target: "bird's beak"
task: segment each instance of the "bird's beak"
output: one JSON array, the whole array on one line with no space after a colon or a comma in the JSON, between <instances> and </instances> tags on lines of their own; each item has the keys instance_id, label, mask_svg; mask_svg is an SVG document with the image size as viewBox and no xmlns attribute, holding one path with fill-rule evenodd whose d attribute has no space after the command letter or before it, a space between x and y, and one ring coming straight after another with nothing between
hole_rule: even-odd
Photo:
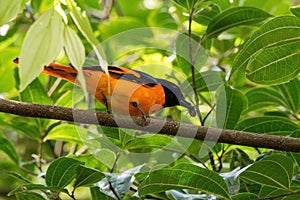
<instances>
[{"instance_id":1,"label":"bird's beak","mask_svg":"<svg viewBox=\"0 0 300 200\"><path fill-rule=\"evenodd\" d=\"M189 112L189 114L193 117L197 116L196 115L196 111L194 106L193 106L188 102L184 100L180 100L180 105L187 108Z\"/></svg>"}]
</instances>

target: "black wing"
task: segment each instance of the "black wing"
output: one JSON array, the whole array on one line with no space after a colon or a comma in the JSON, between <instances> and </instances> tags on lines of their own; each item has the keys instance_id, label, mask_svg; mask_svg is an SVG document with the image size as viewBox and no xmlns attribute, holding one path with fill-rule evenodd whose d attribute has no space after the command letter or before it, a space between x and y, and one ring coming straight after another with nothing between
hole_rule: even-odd
<instances>
[{"instance_id":1,"label":"black wing","mask_svg":"<svg viewBox=\"0 0 300 200\"><path fill-rule=\"evenodd\" d=\"M146 73L136 70L130 70L130 71L126 73L126 71L119 67L115 66L108 66L108 70L110 75L118 79L121 79L136 83L142 85L150 87L153 87L157 85L158 83L157 79ZM104 72L99 66L94 66L90 67L83 67L83 70L99 71Z\"/></svg>"}]
</instances>

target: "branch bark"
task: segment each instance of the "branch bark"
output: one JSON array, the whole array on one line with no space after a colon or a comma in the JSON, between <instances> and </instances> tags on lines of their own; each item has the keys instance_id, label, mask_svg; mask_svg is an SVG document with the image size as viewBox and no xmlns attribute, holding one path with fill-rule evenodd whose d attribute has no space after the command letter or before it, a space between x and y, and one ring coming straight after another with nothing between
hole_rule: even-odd
<instances>
[{"instance_id":1,"label":"branch bark","mask_svg":"<svg viewBox=\"0 0 300 200\"><path fill-rule=\"evenodd\" d=\"M277 136L238 131L234 130L226 130L215 128L202 126L198 126L173 120L169 121L162 119L152 117L144 121L142 118L117 115L113 115L108 113L89 111L90 110L81 110L57 106L34 104L2 99L0 97L0 112L8 113L26 117L46 118L88 124L94 124L104 126L125 128L139 130L168 135L173 136L178 136L200 140L233 144L254 147L274 149L278 150L296 152L300 152L300 139L282 136Z\"/></svg>"}]
</instances>

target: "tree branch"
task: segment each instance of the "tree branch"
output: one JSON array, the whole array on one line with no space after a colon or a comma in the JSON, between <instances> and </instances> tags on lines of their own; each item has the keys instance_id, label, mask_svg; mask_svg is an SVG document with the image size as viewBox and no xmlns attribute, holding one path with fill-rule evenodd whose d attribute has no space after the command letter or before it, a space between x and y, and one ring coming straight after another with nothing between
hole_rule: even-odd
<instances>
[{"instance_id":1,"label":"tree branch","mask_svg":"<svg viewBox=\"0 0 300 200\"><path fill-rule=\"evenodd\" d=\"M170 121L165 121L161 119L151 117L145 121L141 118L137 117L131 117L118 115L114 115L107 113L90 111L88 110L79 110L70 108L47 105L34 104L2 99L0 97L0 112L8 113L28 117L44 118L68 121L87 124L94 124L104 126L126 128L151 132L174 136L178 136L200 140L201 140L241 145L253 147L265 148L295 152L300 152L300 139L288 137L254 133L231 130L224 130L216 128L201 126L197 126L190 124L172 120ZM146 126L149 124L150 122L150 126Z\"/></svg>"}]
</instances>

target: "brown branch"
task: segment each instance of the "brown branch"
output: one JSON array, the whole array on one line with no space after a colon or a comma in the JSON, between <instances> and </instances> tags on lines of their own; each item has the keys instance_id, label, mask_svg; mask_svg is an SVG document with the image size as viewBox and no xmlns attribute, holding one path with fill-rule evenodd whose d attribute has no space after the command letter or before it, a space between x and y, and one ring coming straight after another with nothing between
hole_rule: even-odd
<instances>
[{"instance_id":1,"label":"brown branch","mask_svg":"<svg viewBox=\"0 0 300 200\"><path fill-rule=\"evenodd\" d=\"M142 118L114 115L107 113L84 110L80 110L69 108L47 105L34 104L2 99L0 97L0 112L3 112L28 117L44 118L68 121L87 124L97 124L103 126L116 127L140 130L174 136L178 136L200 140L217 142L263 148L275 149L285 151L300 152L300 139L282 136L277 136L230 130L224 130L216 128L201 126L197 126L190 124L172 120L170 121L165 121L162 119L155 118L147 119L147 124ZM161 127L159 131L157 131L158 127ZM146 125L150 122L151 126Z\"/></svg>"}]
</instances>

